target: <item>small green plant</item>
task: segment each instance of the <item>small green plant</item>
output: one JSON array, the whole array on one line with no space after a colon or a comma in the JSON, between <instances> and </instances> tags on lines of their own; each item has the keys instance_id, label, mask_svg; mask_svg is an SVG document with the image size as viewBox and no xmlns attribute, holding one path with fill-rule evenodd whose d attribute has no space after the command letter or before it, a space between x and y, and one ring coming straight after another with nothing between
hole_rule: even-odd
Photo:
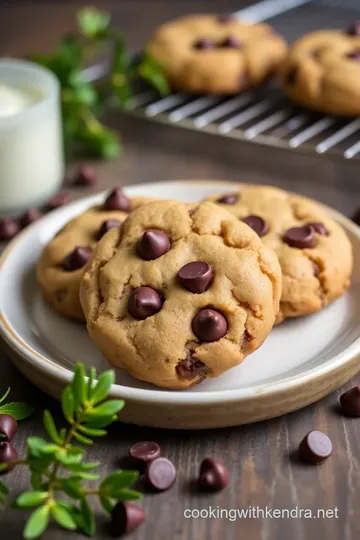
<instances>
[{"instance_id":1,"label":"small green plant","mask_svg":"<svg viewBox=\"0 0 360 540\"><path fill-rule=\"evenodd\" d=\"M0 405L0 415L7 415L11 416L17 420L22 420L30 416L33 412L33 408L28 405L24 403L18 402L11 402ZM6 391L0 398L0 404L4 402L9 395L11 388L10 390L10 386ZM0 441L1 439L1 432L0 434Z\"/></svg>"},{"instance_id":2,"label":"small green plant","mask_svg":"<svg viewBox=\"0 0 360 540\"><path fill-rule=\"evenodd\" d=\"M96 157L115 157L120 151L119 134L100 123L99 116L109 101L123 108L131 106L132 84L134 79L141 78L163 95L170 92L160 64L145 52L139 62L133 62L132 56L128 51L122 33L110 26L111 18L109 13L93 7L87 7L80 10L77 15L79 34L65 36L52 54L33 54L30 59L51 70L60 81L64 141L68 156L77 147ZM108 72L99 85L87 80L84 70L105 48L110 56Z\"/></svg>"},{"instance_id":3,"label":"small green plant","mask_svg":"<svg viewBox=\"0 0 360 540\"><path fill-rule=\"evenodd\" d=\"M50 412L46 410L43 415L43 423L48 439L32 436L27 438L27 455L25 459L10 461L0 464L0 471L3 473L17 465L23 465L27 467L31 476L31 490L23 492L17 499L14 506L20 509L34 508L26 524L24 531L24 538L29 539L38 538L47 527L50 519L55 520L62 528L80 531L90 536L95 533L95 517L89 499L94 496L98 498L105 512L110 513L117 502L136 500L142 496L139 492L129 489L138 477L138 471L115 471L99 482L100 476L96 472L100 462L85 462L85 449L73 442L83 445L92 445L94 438L106 435L106 427L116 420L117 415L124 405L124 400L107 400L110 388L114 381L114 371L104 371L95 383L95 369L91 369L87 379L83 364L77 364L72 382L64 389L61 402L63 414L69 426L66 428L58 429ZM4 483L0 481L0 502L4 503L8 490ZM98 481L95 486L84 481Z\"/></svg>"}]
</instances>

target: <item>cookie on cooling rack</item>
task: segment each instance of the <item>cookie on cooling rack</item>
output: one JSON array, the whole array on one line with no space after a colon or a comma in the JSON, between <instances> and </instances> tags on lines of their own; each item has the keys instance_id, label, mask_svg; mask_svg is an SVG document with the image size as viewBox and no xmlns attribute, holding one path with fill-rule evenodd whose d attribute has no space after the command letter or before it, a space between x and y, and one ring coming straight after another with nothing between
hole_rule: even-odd
<instances>
[{"instance_id":1,"label":"cookie on cooling rack","mask_svg":"<svg viewBox=\"0 0 360 540\"><path fill-rule=\"evenodd\" d=\"M84 321L84 316L80 305L79 294L80 282L84 266L91 257L94 246L107 231L114 227L118 227L132 209L151 199L139 198L128 198L119 187L111 192L102 205L96 206L90 209L73 219L61 229L58 233L45 247L37 264L37 280L44 298L56 312L66 317L77 320Z\"/></svg>"},{"instance_id":2,"label":"cookie on cooling rack","mask_svg":"<svg viewBox=\"0 0 360 540\"><path fill-rule=\"evenodd\" d=\"M80 294L90 336L111 364L118 368L124 369L137 378L165 388L184 389L200 382L207 377L215 377L238 364L250 353L259 347L271 331L278 310L281 291L281 270L275 253L263 244L256 233L226 210L208 202L190 205L174 201L154 201L133 211L121 228L110 231L96 246L91 260L84 271Z\"/></svg>"},{"instance_id":3,"label":"cookie on cooling rack","mask_svg":"<svg viewBox=\"0 0 360 540\"><path fill-rule=\"evenodd\" d=\"M344 231L334 220L330 218L321 206L313 201L270 186L244 186L236 193L216 195L209 198L249 225L255 231L265 244L276 252L282 269L283 279L281 303L277 319L277 324L289 317L296 317L318 311L345 292L349 286L353 265L351 244Z\"/></svg>"},{"instance_id":4,"label":"cookie on cooling rack","mask_svg":"<svg viewBox=\"0 0 360 540\"><path fill-rule=\"evenodd\" d=\"M274 32L270 26L265 24L247 24L227 15L190 15L165 24L157 30L147 45L147 49L155 59L162 63L169 82L173 89L191 93L210 94L235 94L260 84L275 71L285 57L287 46L283 38Z\"/></svg>"},{"instance_id":5,"label":"cookie on cooling rack","mask_svg":"<svg viewBox=\"0 0 360 540\"><path fill-rule=\"evenodd\" d=\"M352 24L347 30L326 30L313 32L302 37L293 44L279 72L280 79L285 93L295 102L305 107L329 114L348 116L356 116L360 114L360 22Z\"/></svg>"}]
</instances>

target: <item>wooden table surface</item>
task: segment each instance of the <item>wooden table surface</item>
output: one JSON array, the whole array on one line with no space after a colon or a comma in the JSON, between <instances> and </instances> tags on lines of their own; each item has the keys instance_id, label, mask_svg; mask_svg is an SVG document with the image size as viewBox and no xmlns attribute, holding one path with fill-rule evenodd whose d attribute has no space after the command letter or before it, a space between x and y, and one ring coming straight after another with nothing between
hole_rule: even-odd
<instances>
[{"instance_id":1,"label":"wooden table surface","mask_svg":"<svg viewBox=\"0 0 360 540\"><path fill-rule=\"evenodd\" d=\"M103 474L119 466L130 444L139 440L149 439L160 442L164 454L174 461L178 469L178 482L169 492L153 496L147 495L141 503L146 511L147 521L131 536L137 540L234 539L269 540L310 540L326 536L330 540L359 538L360 520L358 509L360 434L360 421L342 418L336 411L340 390L312 406L280 418L247 426L207 431L157 430L119 424L112 428L107 438L97 443L89 453L91 458L100 460ZM111 162L96 164L101 179L94 191L116 185L172 179L236 179L249 182L273 184L316 198L350 215L360 201L359 167L355 165L264 148L153 124L112 113L108 116L110 123L120 128L124 142L124 151L120 158ZM50 2L1 2L0 7L0 55L23 55L34 50L49 50L63 34L74 28L74 14L81 1L54 1ZM125 29L131 48L140 48L156 24L185 12L218 11L220 2L213 0L138 0L126 1L114 0L95 3L112 9L117 24ZM229 509L250 507L285 509L300 508L338 508L338 519L240 519L233 521L222 519L184 519L184 509L203 509L211 506ZM192 487L201 459L207 455L223 459L231 470L231 483L227 489L217 495L199 496ZM313 428L328 432L334 444L333 456L320 467L303 467L291 457L303 435ZM24 380L4 354L0 352L0 391L11 385L13 398L29 401L40 409L44 407L51 408L57 416L58 404ZM26 514L7 508L0 514L0 538L4 540L20 540ZM20 454L24 452L27 435L41 434L41 412L21 424L16 440L16 446ZM28 486L28 477L20 467L5 478L14 495ZM82 536L61 531L54 526L42 537L46 540L57 540L67 537L77 539ZM240 0L222 0L222 11L233 11L247 3ZM100 515L97 539L106 538L104 519ZM74 198L87 194L87 190L73 192ZM346 386L360 382L359 376Z\"/></svg>"}]
</instances>

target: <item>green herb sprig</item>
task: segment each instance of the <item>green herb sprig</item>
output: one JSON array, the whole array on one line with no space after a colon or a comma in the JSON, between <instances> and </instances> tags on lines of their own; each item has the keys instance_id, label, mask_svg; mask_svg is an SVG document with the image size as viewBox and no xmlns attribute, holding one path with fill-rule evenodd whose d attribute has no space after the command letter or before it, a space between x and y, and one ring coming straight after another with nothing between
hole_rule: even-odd
<instances>
[{"instance_id":1,"label":"green herb sprig","mask_svg":"<svg viewBox=\"0 0 360 540\"><path fill-rule=\"evenodd\" d=\"M99 120L99 116L108 102L114 103L123 108L131 108L132 82L139 77L144 80L162 95L166 95L170 91L161 66L145 51L139 62L134 63L127 49L123 34L110 26L111 22L111 14L93 7L87 7L80 10L77 15L79 34L69 35L63 38L55 52L51 54L33 54L30 59L51 70L60 81L64 142L68 157L77 147L93 156L105 158L115 157L119 153L120 145L118 133L108 128ZM107 49L110 57L109 71L99 85L88 81L84 70L98 54Z\"/></svg>"},{"instance_id":2,"label":"green herb sprig","mask_svg":"<svg viewBox=\"0 0 360 540\"><path fill-rule=\"evenodd\" d=\"M11 416L17 420L22 420L30 416L33 412L33 408L28 405L28 404L20 402L11 402L0 405L0 415L2 414ZM0 398L0 404L4 402L9 395L11 388L10 390L10 386L6 391ZM0 442L1 440L1 433L0 435Z\"/></svg>"},{"instance_id":3,"label":"green herb sprig","mask_svg":"<svg viewBox=\"0 0 360 540\"><path fill-rule=\"evenodd\" d=\"M85 462L85 450L71 441L84 445L92 445L94 438L106 435L105 427L115 421L124 404L124 400L107 400L110 388L114 381L114 371L104 371L94 384L96 369L91 369L87 379L83 364L77 364L72 382L64 389L61 402L63 414L69 426L58 430L50 412L46 410L43 415L43 425L49 440L32 435L27 440L27 455L25 459L1 464L0 471L4 472L11 465L25 465L30 472L32 489L24 492L17 498L14 507L21 509L35 508L27 521L24 531L24 539L38 538L45 530L51 518L65 529L80 531L89 536L94 535L96 526L94 513L89 501L91 497L96 496L106 513L110 513L117 502L140 499L142 494L129 488L138 479L138 471L119 470L110 474L95 486L84 485L84 481L95 481L101 479L96 470L100 462ZM0 481L0 502L4 502L8 492L6 485Z\"/></svg>"}]
</instances>

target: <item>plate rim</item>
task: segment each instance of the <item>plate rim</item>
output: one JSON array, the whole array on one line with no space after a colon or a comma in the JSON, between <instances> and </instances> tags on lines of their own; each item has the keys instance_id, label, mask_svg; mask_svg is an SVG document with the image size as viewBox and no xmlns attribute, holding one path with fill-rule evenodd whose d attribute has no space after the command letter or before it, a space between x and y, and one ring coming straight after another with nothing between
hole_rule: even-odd
<instances>
[{"instance_id":1,"label":"plate rim","mask_svg":"<svg viewBox=\"0 0 360 540\"><path fill-rule=\"evenodd\" d=\"M309 369L303 373L283 378L279 380L238 389L211 390L197 393L180 392L171 390L145 389L113 384L110 391L112 396L144 403L153 402L177 406L186 405L190 402L194 405L211 405L215 402L226 403L244 401L253 399L260 395L264 398L273 396L286 391L299 389L310 382L320 382L323 377L330 376L332 372L336 372L340 367L344 367L360 355L360 334L345 350L321 364ZM4 340L23 360L65 384L70 383L74 371L58 364L35 350L19 336L5 316L0 306L0 335ZM17 247L18 243L37 228L42 228L46 222L56 216L70 212L73 218L76 214L71 211L78 207L95 204L109 191L103 191L78 199L61 208L52 211L39 222L34 223L22 231L15 239L11 241L0 256L0 272L9 257ZM190 183L198 185L216 186L215 190L220 187L226 189L239 189L245 182L214 180L176 180L136 184L122 187L130 193L140 188L143 190L154 186L179 187ZM338 211L320 202L316 201L347 231L351 232L360 242L360 227ZM110 363L108 369L115 369Z\"/></svg>"}]
</instances>

